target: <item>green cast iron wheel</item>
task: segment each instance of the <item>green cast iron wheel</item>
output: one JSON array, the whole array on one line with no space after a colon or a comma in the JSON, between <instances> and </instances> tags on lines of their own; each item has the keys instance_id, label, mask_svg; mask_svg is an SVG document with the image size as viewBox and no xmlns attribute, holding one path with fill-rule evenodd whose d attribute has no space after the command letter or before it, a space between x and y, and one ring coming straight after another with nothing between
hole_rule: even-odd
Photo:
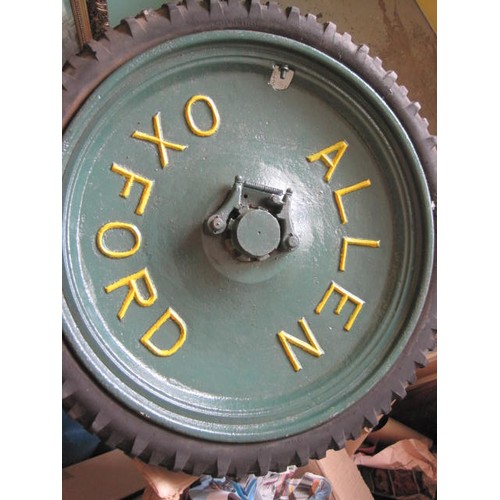
<instances>
[{"instance_id":1,"label":"green cast iron wheel","mask_svg":"<svg viewBox=\"0 0 500 500\"><path fill-rule=\"evenodd\" d=\"M63 70L63 403L71 415L111 445L150 463L196 474L229 475L262 474L323 456L327 448L338 449L390 411L393 400L401 398L434 344L435 310L434 246L435 139L393 74L329 23L321 26L312 15L301 16L296 8L282 10L274 3L217 1L172 3L125 21L68 61Z\"/></svg>"}]
</instances>

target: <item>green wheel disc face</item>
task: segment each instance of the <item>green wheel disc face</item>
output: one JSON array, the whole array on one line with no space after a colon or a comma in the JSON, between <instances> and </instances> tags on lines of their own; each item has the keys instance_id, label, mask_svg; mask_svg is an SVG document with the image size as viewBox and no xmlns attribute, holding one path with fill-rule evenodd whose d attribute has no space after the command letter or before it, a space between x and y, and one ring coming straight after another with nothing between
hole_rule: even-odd
<instances>
[{"instance_id":1,"label":"green wheel disc face","mask_svg":"<svg viewBox=\"0 0 500 500\"><path fill-rule=\"evenodd\" d=\"M65 340L86 368L120 403L170 430L205 439L224 442L255 442L280 438L311 429L347 409L370 390L397 361L418 320L429 285L433 250L432 211L424 175L410 139L383 100L362 80L338 62L303 44L264 33L225 31L187 36L158 46L128 62L102 83L77 113L64 134L63 314ZM301 244L292 252L274 252L263 261L244 262L234 258L220 238L204 233L203 222L221 206L236 177L284 191L292 187L291 221ZM286 64L295 73L287 90L276 90L269 83L274 66ZM314 155L336 144L348 145L324 154L331 162L338 161L330 179L327 160ZM185 105L194 96L210 97L213 107L199 97L190 108L192 122L185 117ZM167 165L162 157L160 139L166 141ZM154 116L161 125L161 136L155 131ZM303 341L307 347L295 345L293 338Z\"/></svg>"}]
</instances>

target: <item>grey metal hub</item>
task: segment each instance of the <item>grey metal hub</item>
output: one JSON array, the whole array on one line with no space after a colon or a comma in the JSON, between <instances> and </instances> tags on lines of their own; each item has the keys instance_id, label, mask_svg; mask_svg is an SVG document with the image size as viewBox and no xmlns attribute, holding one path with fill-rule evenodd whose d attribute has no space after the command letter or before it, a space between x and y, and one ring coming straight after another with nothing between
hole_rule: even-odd
<instances>
[{"instance_id":1,"label":"grey metal hub","mask_svg":"<svg viewBox=\"0 0 500 500\"><path fill-rule=\"evenodd\" d=\"M231 233L232 241L236 249L246 256L257 259L266 257L279 246L281 238L280 226L277 219L269 212L261 209L250 209L245 212L233 223Z\"/></svg>"},{"instance_id":2,"label":"grey metal hub","mask_svg":"<svg viewBox=\"0 0 500 500\"><path fill-rule=\"evenodd\" d=\"M226 244L226 248L239 260L248 261L263 260L269 257L274 251L287 252L295 250L299 245L300 239L294 232L290 215L291 198L293 193L292 189L283 190L259 184L248 183L240 176L236 176L232 189L228 193L226 199L216 212L205 220L204 227L206 234L223 238Z\"/></svg>"}]
</instances>

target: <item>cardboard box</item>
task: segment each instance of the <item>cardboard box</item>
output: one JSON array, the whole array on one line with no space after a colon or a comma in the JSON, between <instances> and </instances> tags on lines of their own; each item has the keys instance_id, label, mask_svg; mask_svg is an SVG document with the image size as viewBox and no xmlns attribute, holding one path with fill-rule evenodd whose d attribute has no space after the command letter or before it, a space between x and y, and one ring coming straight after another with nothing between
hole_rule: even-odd
<instances>
[{"instance_id":1,"label":"cardboard box","mask_svg":"<svg viewBox=\"0 0 500 500\"><path fill-rule=\"evenodd\" d=\"M306 466L298 468L296 472L296 477L302 476L305 472L310 472L324 477L330 481L332 488L332 494L330 500L373 500L373 497L352 458L354 454L365 439L369 432L365 430L356 440L346 441L346 445L344 449L338 451L328 450L325 457L320 460L311 460Z\"/></svg>"},{"instance_id":2,"label":"cardboard box","mask_svg":"<svg viewBox=\"0 0 500 500\"><path fill-rule=\"evenodd\" d=\"M158 467L149 466L128 457L119 450L115 450L63 469L62 494L63 500L115 500L135 495L139 498L154 500L165 498L174 499L179 498L181 492L198 478L181 473L174 473ZM308 465L297 469L295 476L300 477L308 472L322 476L329 480L332 486L331 500L374 500L353 460L352 456L368 434L364 432L357 440L346 442L346 448L339 451L328 450L325 458L318 460L311 460Z\"/></svg>"},{"instance_id":3,"label":"cardboard box","mask_svg":"<svg viewBox=\"0 0 500 500\"><path fill-rule=\"evenodd\" d=\"M146 486L146 481L135 465L133 460L119 450L114 450L65 468L62 472L62 500L117 500L143 491Z\"/></svg>"}]
</instances>

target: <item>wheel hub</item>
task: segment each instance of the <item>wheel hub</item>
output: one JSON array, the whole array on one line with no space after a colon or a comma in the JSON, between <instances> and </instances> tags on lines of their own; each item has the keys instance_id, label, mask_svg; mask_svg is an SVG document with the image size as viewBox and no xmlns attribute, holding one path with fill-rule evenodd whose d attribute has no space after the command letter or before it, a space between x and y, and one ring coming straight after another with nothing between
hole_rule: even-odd
<instances>
[{"instance_id":1,"label":"wheel hub","mask_svg":"<svg viewBox=\"0 0 500 500\"><path fill-rule=\"evenodd\" d=\"M223 238L226 247L233 257L243 261L266 260L274 251L287 252L295 250L299 245L299 239L293 230L290 215L291 200L293 191L287 188L286 193L279 189L267 186L245 182L242 176L236 176L233 187L227 195L225 200L216 213L207 218L204 225L206 234Z\"/></svg>"},{"instance_id":2,"label":"wheel hub","mask_svg":"<svg viewBox=\"0 0 500 500\"><path fill-rule=\"evenodd\" d=\"M246 256L251 259L263 259L268 257L277 248L280 243L280 228L277 219L268 212L261 209L250 209L244 212L235 220L231 229L231 239L236 249L240 251L242 255Z\"/></svg>"}]
</instances>

